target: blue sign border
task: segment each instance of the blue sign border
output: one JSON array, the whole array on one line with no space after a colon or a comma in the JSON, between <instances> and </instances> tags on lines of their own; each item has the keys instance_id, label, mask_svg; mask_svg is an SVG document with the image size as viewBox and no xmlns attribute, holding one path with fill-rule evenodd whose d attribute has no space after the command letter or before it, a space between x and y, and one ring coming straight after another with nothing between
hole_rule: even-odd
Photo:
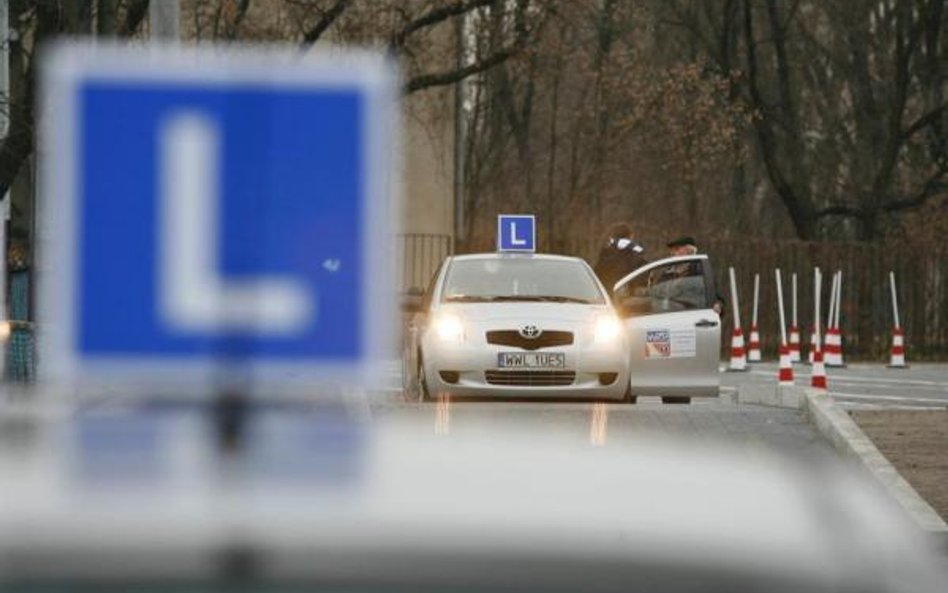
<instances>
[{"instance_id":1,"label":"blue sign border","mask_svg":"<svg viewBox=\"0 0 948 593\"><path fill-rule=\"evenodd\" d=\"M392 358L397 310L393 269L390 260L397 229L392 228L392 213L398 211L398 191L392 175L392 157L397 146L398 80L393 63L381 54L365 51L339 50L302 56L295 50L263 49L238 46L201 48L170 45L145 47L72 41L56 43L42 55L45 117L41 123L42 185L37 208L39 254L37 275L40 362L39 379L47 385L83 392L108 387L152 394L201 395L216 391L226 370L218 361L183 358L85 356L76 348L77 257L81 240L76 213L80 177L77 139L80 132L77 101L81 84L90 79L128 83L167 83L207 88L249 84L290 89L325 90L345 89L359 91L366 104L362 141L365 170L362 246L366 264L361 272L364 291L361 335L365 356L357 362L325 359L255 360L241 366L242 377L254 389L269 394L306 393L336 385L359 389L381 380L383 362Z\"/></svg>"}]
</instances>

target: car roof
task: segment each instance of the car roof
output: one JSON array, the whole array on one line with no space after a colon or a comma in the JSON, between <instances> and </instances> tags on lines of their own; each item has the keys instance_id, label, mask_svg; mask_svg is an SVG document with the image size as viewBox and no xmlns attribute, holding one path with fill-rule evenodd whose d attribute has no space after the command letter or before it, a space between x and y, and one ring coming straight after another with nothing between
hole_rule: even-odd
<instances>
[{"instance_id":1,"label":"car roof","mask_svg":"<svg viewBox=\"0 0 948 593\"><path fill-rule=\"evenodd\" d=\"M734 448L710 446L704 442L662 442L629 435L612 437L609 447L590 447L581 436L577 440L515 425L473 423L447 438L432 431L427 417L378 423L360 447L331 449L321 460L352 458L342 464L315 463L316 472L336 478L335 494L313 489L312 482L235 479L223 490L207 472L186 472L194 481L171 481L170 489L135 490L134 504L114 505L114 498L93 496L82 488L102 483L77 481L84 466L72 468L72 480L43 481L70 468L55 464L47 471L20 475L0 462L0 474L12 488L0 512L6 537L0 539L0 586L6 573L68 576L122 573L123 563L105 562L127 553L130 570L150 569L155 574L213 575L229 536L279 562L291 574L352 582L371 577L419 584L431 570L471 585L508 586L525 573L535 591L563 584L558 578L581 578L575 590L628 590L629 579L648 567L666 565L680 572L705 568L837 584L868 573L871 578L925 574L926 561L908 524L895 519L861 476L842 467L797 464L762 453L749 456ZM338 444L344 428L334 424L326 441ZM542 561L544 570L522 573L523 562ZM183 459L200 469L204 456L192 455ZM826 515L839 519L839 529L825 523ZM94 543L81 535L92 528L96 533ZM589 570L605 570L589 583ZM574 566L563 575L550 568ZM193 432L204 424L185 424Z\"/></svg>"},{"instance_id":2,"label":"car roof","mask_svg":"<svg viewBox=\"0 0 948 593\"><path fill-rule=\"evenodd\" d=\"M486 252L482 253L476 253L451 256L450 260L455 261L484 260L493 259L498 260L515 259L519 259L539 261L550 261L577 262L586 263L584 259L579 257L555 254L541 253L521 253L499 252Z\"/></svg>"}]
</instances>

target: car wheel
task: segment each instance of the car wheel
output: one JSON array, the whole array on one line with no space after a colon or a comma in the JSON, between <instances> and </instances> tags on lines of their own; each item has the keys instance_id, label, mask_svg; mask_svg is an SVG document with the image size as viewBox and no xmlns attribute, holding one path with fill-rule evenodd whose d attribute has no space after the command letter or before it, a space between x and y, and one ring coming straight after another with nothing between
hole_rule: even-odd
<instances>
[{"instance_id":1,"label":"car wheel","mask_svg":"<svg viewBox=\"0 0 948 593\"><path fill-rule=\"evenodd\" d=\"M690 404L691 400L691 397L667 396L663 396L662 399L663 404Z\"/></svg>"}]
</instances>

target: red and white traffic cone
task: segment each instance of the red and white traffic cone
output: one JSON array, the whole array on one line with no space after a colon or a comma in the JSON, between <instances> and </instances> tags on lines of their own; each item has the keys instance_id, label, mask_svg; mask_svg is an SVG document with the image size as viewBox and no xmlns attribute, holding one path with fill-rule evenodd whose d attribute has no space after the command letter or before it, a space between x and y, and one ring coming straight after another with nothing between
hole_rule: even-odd
<instances>
[{"instance_id":1,"label":"red and white traffic cone","mask_svg":"<svg viewBox=\"0 0 948 593\"><path fill-rule=\"evenodd\" d=\"M742 329L739 327L735 327L732 334L731 353L730 362L728 371L747 371L746 364L745 344Z\"/></svg>"},{"instance_id":2,"label":"red and white traffic cone","mask_svg":"<svg viewBox=\"0 0 948 593\"><path fill-rule=\"evenodd\" d=\"M791 324L789 338L789 349L791 360L791 362L796 363L801 361L800 333L798 326Z\"/></svg>"},{"instance_id":3,"label":"red and white traffic cone","mask_svg":"<svg viewBox=\"0 0 948 593\"><path fill-rule=\"evenodd\" d=\"M902 329L899 327L894 327L893 332L892 343L890 355L890 362L888 367L893 368L907 368L904 349L904 335Z\"/></svg>"},{"instance_id":4,"label":"red and white traffic cone","mask_svg":"<svg viewBox=\"0 0 948 593\"><path fill-rule=\"evenodd\" d=\"M792 363L790 359L790 354L788 346L786 344L782 344L779 349L780 359L780 364L778 374L778 381L780 385L794 385L794 376Z\"/></svg>"},{"instance_id":5,"label":"red and white traffic cone","mask_svg":"<svg viewBox=\"0 0 948 593\"><path fill-rule=\"evenodd\" d=\"M760 339L759 332L757 325L752 325L750 329L749 342L747 354L747 360L750 362L759 362L762 360Z\"/></svg>"},{"instance_id":6,"label":"red and white traffic cone","mask_svg":"<svg viewBox=\"0 0 948 593\"><path fill-rule=\"evenodd\" d=\"M811 375L811 387L816 389L827 390L827 379L826 370L823 359L823 353L818 350L814 354L814 360Z\"/></svg>"},{"instance_id":7,"label":"red and white traffic cone","mask_svg":"<svg viewBox=\"0 0 948 593\"><path fill-rule=\"evenodd\" d=\"M841 340L841 333L838 327L832 327L827 329L826 335L825 352L824 360L827 367L838 367L843 366Z\"/></svg>"},{"instance_id":8,"label":"red and white traffic cone","mask_svg":"<svg viewBox=\"0 0 948 593\"><path fill-rule=\"evenodd\" d=\"M734 319L734 323L732 337L730 362L728 371L746 371L746 361L745 343L740 321L740 313L735 270L732 266L729 270L729 275Z\"/></svg>"}]
</instances>

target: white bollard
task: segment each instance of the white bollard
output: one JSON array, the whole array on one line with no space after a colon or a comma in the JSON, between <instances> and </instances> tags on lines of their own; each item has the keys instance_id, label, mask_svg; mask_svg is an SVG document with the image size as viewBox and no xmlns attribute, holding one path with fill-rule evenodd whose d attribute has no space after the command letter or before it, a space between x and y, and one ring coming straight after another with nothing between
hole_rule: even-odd
<instances>
[{"instance_id":1,"label":"white bollard","mask_svg":"<svg viewBox=\"0 0 948 593\"><path fill-rule=\"evenodd\" d=\"M730 267L729 272L732 301L732 309L734 317L734 327L732 337L730 361L728 371L747 371L746 365L747 361L744 348L744 338L740 324L738 295L734 268Z\"/></svg>"},{"instance_id":2,"label":"white bollard","mask_svg":"<svg viewBox=\"0 0 948 593\"><path fill-rule=\"evenodd\" d=\"M791 277L792 292L791 297L792 304L791 315L792 320L789 333L789 350L792 363L801 362L800 332L799 329L797 312L798 308L797 297L797 274L794 272Z\"/></svg>"},{"instance_id":3,"label":"white bollard","mask_svg":"<svg viewBox=\"0 0 948 593\"><path fill-rule=\"evenodd\" d=\"M811 336L809 353L808 358L810 364L814 363L814 356L816 351L821 351L820 334L821 293L822 289L822 275L819 267L814 267L814 321Z\"/></svg>"},{"instance_id":4,"label":"white bollard","mask_svg":"<svg viewBox=\"0 0 948 593\"><path fill-rule=\"evenodd\" d=\"M760 275L755 272L754 281L754 290L752 316L752 321L750 329L750 338L747 358L749 362L758 362L762 361L760 339L758 325L758 314Z\"/></svg>"},{"instance_id":5,"label":"white bollard","mask_svg":"<svg viewBox=\"0 0 948 593\"><path fill-rule=\"evenodd\" d=\"M896 282L894 272L890 270L890 285L894 324L892 335L892 344L890 352L890 359L889 368L907 368L904 346L904 334L901 326L900 321L896 288Z\"/></svg>"},{"instance_id":6,"label":"white bollard","mask_svg":"<svg viewBox=\"0 0 948 593\"><path fill-rule=\"evenodd\" d=\"M782 284L780 268L774 269L777 286L778 306L781 340L779 352L780 356L780 363L778 373L778 381L780 385L793 385L794 381L793 369L788 346Z\"/></svg>"}]
</instances>

